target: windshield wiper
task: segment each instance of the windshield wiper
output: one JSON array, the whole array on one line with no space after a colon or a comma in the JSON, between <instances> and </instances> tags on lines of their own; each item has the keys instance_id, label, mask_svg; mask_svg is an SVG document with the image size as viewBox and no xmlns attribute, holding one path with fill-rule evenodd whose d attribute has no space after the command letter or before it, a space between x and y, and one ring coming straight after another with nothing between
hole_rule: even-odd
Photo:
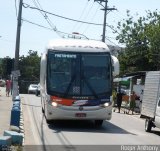
<instances>
[{"instance_id":1,"label":"windshield wiper","mask_svg":"<svg viewBox=\"0 0 160 151\"><path fill-rule=\"evenodd\" d=\"M82 78L85 82L88 87L94 96L98 99L98 96L88 81L83 74Z\"/></svg>"},{"instance_id":2,"label":"windshield wiper","mask_svg":"<svg viewBox=\"0 0 160 151\"><path fill-rule=\"evenodd\" d=\"M91 85L85 77L83 74L82 78L85 82L88 87L94 96L98 99L98 96L94 90ZM70 82L64 94L64 98L67 94L68 95L70 89L72 84L75 80L76 79L76 75L75 73L72 77Z\"/></svg>"},{"instance_id":3,"label":"windshield wiper","mask_svg":"<svg viewBox=\"0 0 160 151\"><path fill-rule=\"evenodd\" d=\"M75 80L76 79L76 75L75 73L72 77L70 82L64 94L64 97L68 94L72 84Z\"/></svg>"}]
</instances>

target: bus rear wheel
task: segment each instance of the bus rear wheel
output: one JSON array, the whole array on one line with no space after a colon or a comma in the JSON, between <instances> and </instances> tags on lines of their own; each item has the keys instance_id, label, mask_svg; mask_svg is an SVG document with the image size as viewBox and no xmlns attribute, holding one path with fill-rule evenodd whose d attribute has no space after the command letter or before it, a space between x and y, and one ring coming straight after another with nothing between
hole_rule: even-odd
<instances>
[{"instance_id":1,"label":"bus rear wheel","mask_svg":"<svg viewBox=\"0 0 160 151\"><path fill-rule=\"evenodd\" d=\"M95 120L95 126L97 127L101 127L103 123L103 120Z\"/></svg>"}]
</instances>

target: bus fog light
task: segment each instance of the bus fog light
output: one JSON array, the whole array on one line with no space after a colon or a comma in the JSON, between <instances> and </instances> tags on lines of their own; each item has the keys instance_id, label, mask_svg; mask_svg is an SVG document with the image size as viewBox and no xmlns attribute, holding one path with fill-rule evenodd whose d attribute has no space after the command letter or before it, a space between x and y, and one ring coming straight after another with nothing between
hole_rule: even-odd
<instances>
[{"instance_id":1,"label":"bus fog light","mask_svg":"<svg viewBox=\"0 0 160 151\"><path fill-rule=\"evenodd\" d=\"M52 106L55 107L59 106L58 105L56 102L52 102Z\"/></svg>"}]
</instances>

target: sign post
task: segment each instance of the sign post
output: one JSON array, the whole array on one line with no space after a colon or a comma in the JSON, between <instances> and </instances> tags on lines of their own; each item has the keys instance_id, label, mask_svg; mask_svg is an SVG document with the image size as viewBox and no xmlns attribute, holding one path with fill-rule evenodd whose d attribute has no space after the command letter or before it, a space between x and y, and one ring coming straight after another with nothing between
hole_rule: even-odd
<instances>
[{"instance_id":1,"label":"sign post","mask_svg":"<svg viewBox=\"0 0 160 151\"><path fill-rule=\"evenodd\" d=\"M20 75L20 71L18 70L14 70L16 71L12 71L12 82L13 80L12 89L12 100L14 100L16 96L20 95L19 94L18 82L18 78Z\"/></svg>"}]
</instances>

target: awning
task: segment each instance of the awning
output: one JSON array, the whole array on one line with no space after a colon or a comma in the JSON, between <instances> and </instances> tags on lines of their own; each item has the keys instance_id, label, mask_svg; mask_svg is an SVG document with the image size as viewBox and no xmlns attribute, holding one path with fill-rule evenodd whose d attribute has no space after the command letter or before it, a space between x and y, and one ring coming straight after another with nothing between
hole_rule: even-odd
<instances>
[{"instance_id":1,"label":"awning","mask_svg":"<svg viewBox=\"0 0 160 151\"><path fill-rule=\"evenodd\" d=\"M130 84L130 79L135 76L132 76L128 77L116 78L112 81L114 82L118 82L122 85L124 85L129 86Z\"/></svg>"}]
</instances>

